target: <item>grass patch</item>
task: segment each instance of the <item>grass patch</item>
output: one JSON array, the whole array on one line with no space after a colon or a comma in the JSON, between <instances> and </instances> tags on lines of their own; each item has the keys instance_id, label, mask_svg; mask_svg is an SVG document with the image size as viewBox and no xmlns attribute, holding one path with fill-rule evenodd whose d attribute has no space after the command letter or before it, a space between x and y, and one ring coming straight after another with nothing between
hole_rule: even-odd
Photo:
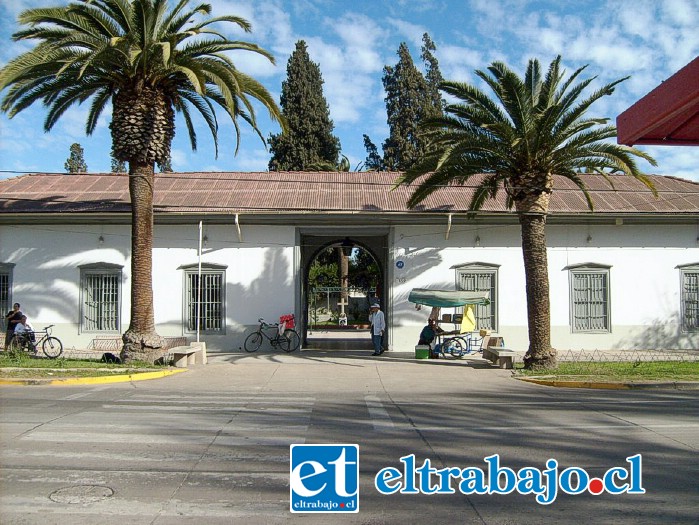
<instances>
[{"instance_id":1,"label":"grass patch","mask_svg":"<svg viewBox=\"0 0 699 525\"><path fill-rule=\"evenodd\" d=\"M139 373L157 371L167 369L166 365L158 365L142 362L134 362L127 365L115 363L105 363L100 361L83 359L70 359L62 358L54 359L38 358L25 354L14 356L8 355L3 352L0 356L0 378L42 378L91 377Z\"/></svg>"},{"instance_id":2,"label":"grass patch","mask_svg":"<svg viewBox=\"0 0 699 525\"><path fill-rule=\"evenodd\" d=\"M522 369L517 369L520 375L529 377L542 376L557 380L582 381L597 381L601 382L614 381L699 381L699 361L638 361L634 362L560 362L558 368L547 370L540 370L535 372Z\"/></svg>"}]
</instances>

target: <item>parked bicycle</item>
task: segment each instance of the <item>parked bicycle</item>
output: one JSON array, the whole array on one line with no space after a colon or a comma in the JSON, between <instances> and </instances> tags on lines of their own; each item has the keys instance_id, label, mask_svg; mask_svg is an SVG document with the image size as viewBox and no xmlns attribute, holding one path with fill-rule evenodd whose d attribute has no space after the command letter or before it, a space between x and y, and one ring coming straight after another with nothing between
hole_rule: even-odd
<instances>
[{"instance_id":1,"label":"parked bicycle","mask_svg":"<svg viewBox=\"0 0 699 525\"><path fill-rule=\"evenodd\" d=\"M9 345L8 350L12 355L18 355L22 352L29 353L35 355L40 344L44 354L49 358L54 359L58 358L63 352L63 343L56 337L51 335L51 330L54 325L49 325L40 331L28 332L14 335ZM38 335L42 336L37 339L35 339Z\"/></svg>"},{"instance_id":2,"label":"parked bicycle","mask_svg":"<svg viewBox=\"0 0 699 525\"><path fill-rule=\"evenodd\" d=\"M294 329L285 327L280 330L280 323L266 323L263 318L257 320L260 323L259 328L245 339L244 347L247 352L256 352L261 346L264 339L268 340L273 348L279 347L285 352L292 352L300 347L300 338L298 334Z\"/></svg>"}]
</instances>

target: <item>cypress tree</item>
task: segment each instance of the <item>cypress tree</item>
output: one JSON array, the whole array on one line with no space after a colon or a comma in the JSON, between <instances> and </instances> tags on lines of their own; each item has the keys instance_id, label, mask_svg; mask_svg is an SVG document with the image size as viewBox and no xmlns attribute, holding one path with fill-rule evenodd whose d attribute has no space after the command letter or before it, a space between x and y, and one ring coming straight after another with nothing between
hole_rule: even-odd
<instances>
[{"instance_id":1,"label":"cypress tree","mask_svg":"<svg viewBox=\"0 0 699 525\"><path fill-rule=\"evenodd\" d=\"M386 95L387 122L391 133L383 144L383 162L386 170L405 171L424 155L424 144L418 133L418 126L421 121L442 114L442 101L439 95L438 86L442 79L437 60L432 53L436 48L429 35L425 33L423 40L422 58L426 63L428 78L424 76L415 65L406 44L401 42L398 51L399 62L394 66L386 66L384 70L383 83Z\"/></svg>"},{"instance_id":2,"label":"cypress tree","mask_svg":"<svg viewBox=\"0 0 699 525\"><path fill-rule=\"evenodd\" d=\"M70 147L70 155L63 166L66 172L73 174L87 172L88 168L84 158L84 151L82 147L79 143L73 143Z\"/></svg>"},{"instance_id":3,"label":"cypress tree","mask_svg":"<svg viewBox=\"0 0 699 525\"><path fill-rule=\"evenodd\" d=\"M427 83L427 87L431 103L435 117L443 114L445 103L441 97L439 90L439 86L444 80L440 70L438 61L432 52L436 51L436 47L428 33L424 33L422 51L421 57L425 66L426 71L425 78Z\"/></svg>"},{"instance_id":4,"label":"cypress tree","mask_svg":"<svg viewBox=\"0 0 699 525\"><path fill-rule=\"evenodd\" d=\"M385 169L383 159L379 154L376 145L373 143L368 135L364 134L363 136L364 144L367 154L364 165L365 170L370 171L384 171Z\"/></svg>"},{"instance_id":5,"label":"cypress tree","mask_svg":"<svg viewBox=\"0 0 699 525\"><path fill-rule=\"evenodd\" d=\"M114 173L126 173L127 171L126 163L123 161L116 159L112 153L111 158L111 172Z\"/></svg>"},{"instance_id":6,"label":"cypress tree","mask_svg":"<svg viewBox=\"0 0 699 525\"><path fill-rule=\"evenodd\" d=\"M301 40L296 43L295 50L290 57L287 66L287 78L282 84L280 103L282 113L288 124L288 133L284 134L270 135L268 141L272 155L269 164L269 170L308 170L333 169L337 166L340 149L340 140L332 134L334 125L329 115L329 109L322 90L323 82L319 66L310 60L305 41Z\"/></svg>"}]
</instances>

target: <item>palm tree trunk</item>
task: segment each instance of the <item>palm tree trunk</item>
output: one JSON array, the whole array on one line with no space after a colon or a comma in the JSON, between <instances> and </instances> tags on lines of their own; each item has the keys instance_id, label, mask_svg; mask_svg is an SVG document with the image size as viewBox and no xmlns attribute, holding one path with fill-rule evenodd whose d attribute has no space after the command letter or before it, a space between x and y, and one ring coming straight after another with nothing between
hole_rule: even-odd
<instances>
[{"instance_id":1,"label":"palm tree trunk","mask_svg":"<svg viewBox=\"0 0 699 525\"><path fill-rule=\"evenodd\" d=\"M556 364L556 351L551 347L549 286L546 237L545 232L546 214L540 213L519 213L525 274L529 337L529 347L524 359L525 367L531 369L554 368Z\"/></svg>"},{"instance_id":2,"label":"palm tree trunk","mask_svg":"<svg viewBox=\"0 0 699 525\"><path fill-rule=\"evenodd\" d=\"M129 162L129 186L132 215L131 292L131 308L130 327L122 337L123 343L121 354L121 362L139 361L154 362L163 355L164 340L155 330L153 302L152 271L154 168L152 163Z\"/></svg>"}]
</instances>

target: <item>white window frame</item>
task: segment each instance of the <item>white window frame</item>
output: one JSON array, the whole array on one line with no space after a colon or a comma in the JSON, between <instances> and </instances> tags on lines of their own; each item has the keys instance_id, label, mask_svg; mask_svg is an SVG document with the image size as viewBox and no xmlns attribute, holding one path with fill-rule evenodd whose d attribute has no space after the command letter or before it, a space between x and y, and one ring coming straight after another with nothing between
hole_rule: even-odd
<instances>
[{"instance_id":1,"label":"white window frame","mask_svg":"<svg viewBox=\"0 0 699 525\"><path fill-rule=\"evenodd\" d=\"M208 263L201 263L201 277L204 282L212 276L218 276L219 282L218 292L220 296L217 301L215 290L210 294L202 293L201 302L200 319L205 321L205 325L200 327L199 334L222 335L226 333L226 266ZM191 297L195 291L190 288L191 279L196 279L199 271L198 263L180 267L183 272L183 317L182 321L184 334L196 334L196 297ZM209 303L213 307L207 307ZM213 324L210 320L216 320Z\"/></svg>"},{"instance_id":2,"label":"white window frame","mask_svg":"<svg viewBox=\"0 0 699 525\"><path fill-rule=\"evenodd\" d=\"M584 263L568 266L563 269L569 271L569 325L572 333L612 333L611 306L611 266L597 263ZM577 279L584 277L589 281L595 277L604 279L604 290L589 289L585 291L586 301L577 302L582 292L575 288ZM603 318L603 326L593 326L593 317ZM599 309L599 304L603 305L604 315L600 317L599 312L594 310ZM587 324L581 326L583 322ZM578 317L581 321L577 321Z\"/></svg>"},{"instance_id":3,"label":"white window frame","mask_svg":"<svg viewBox=\"0 0 699 525\"><path fill-rule=\"evenodd\" d=\"M0 288L0 310L2 314L2 320L0 323L3 335L6 330L5 314L11 310L13 305L12 296L14 263L0 263L0 278L1 276L0 285L1 287L4 281L6 288Z\"/></svg>"},{"instance_id":4,"label":"white window frame","mask_svg":"<svg viewBox=\"0 0 699 525\"><path fill-rule=\"evenodd\" d=\"M110 263L94 263L80 266L80 304L79 308L80 322L80 333L121 334L122 309L123 266ZM112 282L102 282L108 286L100 288L101 297L94 301L96 306L88 306L87 302L90 300L88 286L95 279L108 279ZM101 319L92 320L90 310L98 309L100 317L108 316L116 319L112 323L108 323ZM112 295L116 291L116 300L105 301L103 297Z\"/></svg>"},{"instance_id":5,"label":"white window frame","mask_svg":"<svg viewBox=\"0 0 699 525\"><path fill-rule=\"evenodd\" d=\"M490 305L475 305L474 310L474 314L476 318L476 330L485 329L497 332L499 328L499 317L498 313L499 299L499 271L500 265L482 262L473 262L453 266L450 268L455 270L456 290L475 291L485 291L489 292ZM487 290L475 289L467 290L462 287L462 279L464 275L475 275L473 276L488 275L491 279L491 287ZM487 323L482 322L485 318L489 319Z\"/></svg>"},{"instance_id":6,"label":"white window frame","mask_svg":"<svg viewBox=\"0 0 699 525\"><path fill-rule=\"evenodd\" d=\"M686 333L699 332L699 263L689 264L675 267L680 270L680 319L682 332ZM693 312L688 321L688 309Z\"/></svg>"}]
</instances>

